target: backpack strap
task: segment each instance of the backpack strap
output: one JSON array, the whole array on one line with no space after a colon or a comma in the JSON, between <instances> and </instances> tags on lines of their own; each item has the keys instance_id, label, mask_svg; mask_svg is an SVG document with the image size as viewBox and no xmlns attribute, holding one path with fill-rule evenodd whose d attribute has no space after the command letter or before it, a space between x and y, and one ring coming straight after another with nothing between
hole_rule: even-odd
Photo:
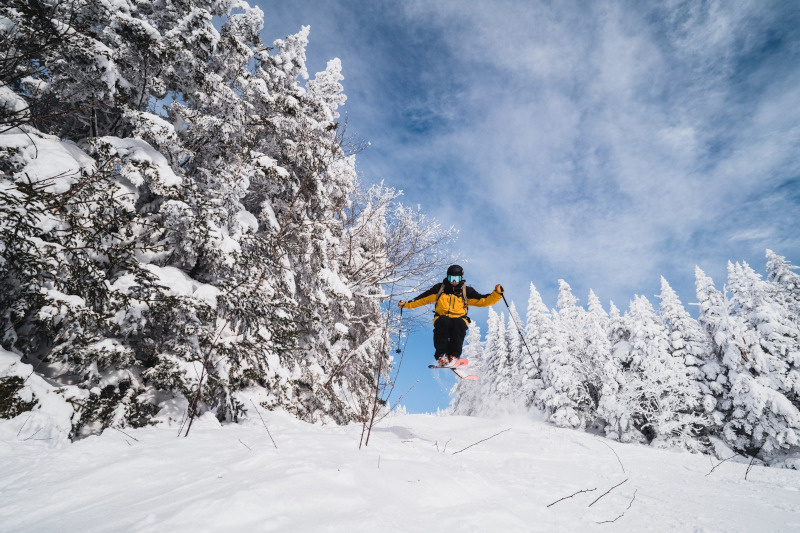
<instances>
[{"instance_id":1,"label":"backpack strap","mask_svg":"<svg viewBox=\"0 0 800 533\"><path fill-rule=\"evenodd\" d=\"M461 291L461 297L463 301L464 305L465 313L465 317L468 313L468 309L469 305L466 290L466 284L462 284ZM441 285L436 297L434 304L434 313L439 300L443 294L445 286L444 281Z\"/></svg>"},{"instance_id":2,"label":"backpack strap","mask_svg":"<svg viewBox=\"0 0 800 533\"><path fill-rule=\"evenodd\" d=\"M438 303L438 302L442 295L444 291L445 284L442 282L438 291L435 302L434 303L434 313Z\"/></svg>"}]
</instances>

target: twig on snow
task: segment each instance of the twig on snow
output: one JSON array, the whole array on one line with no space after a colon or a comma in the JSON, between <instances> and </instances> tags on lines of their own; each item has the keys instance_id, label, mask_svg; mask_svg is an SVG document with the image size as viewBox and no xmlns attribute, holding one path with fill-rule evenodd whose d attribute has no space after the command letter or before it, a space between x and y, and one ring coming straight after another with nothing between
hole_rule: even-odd
<instances>
[{"instance_id":1,"label":"twig on snow","mask_svg":"<svg viewBox=\"0 0 800 533\"><path fill-rule=\"evenodd\" d=\"M745 478L743 479L747 480L747 476L748 476L751 469L753 465L753 462L757 459L755 458L757 457L753 456L746 470Z\"/></svg>"},{"instance_id":2,"label":"twig on snow","mask_svg":"<svg viewBox=\"0 0 800 533\"><path fill-rule=\"evenodd\" d=\"M19 436L32 415L29 415L26 419L22 426L20 428L17 434L17 437L20 437Z\"/></svg>"},{"instance_id":3,"label":"twig on snow","mask_svg":"<svg viewBox=\"0 0 800 533\"><path fill-rule=\"evenodd\" d=\"M135 438L118 428L115 427L111 429L114 429L125 435L133 440L138 442L138 439Z\"/></svg>"},{"instance_id":4,"label":"twig on snow","mask_svg":"<svg viewBox=\"0 0 800 533\"><path fill-rule=\"evenodd\" d=\"M436 447L437 451L438 452L443 453L447 452L446 451L447 446L452 439L448 439L444 444L443 448L440 451L438 441L439 440L435 441L434 446Z\"/></svg>"},{"instance_id":5,"label":"twig on snow","mask_svg":"<svg viewBox=\"0 0 800 533\"><path fill-rule=\"evenodd\" d=\"M253 401L252 399L250 400L254 407L266 430L275 448L277 449L277 446L267 426L256 405Z\"/></svg>"},{"instance_id":6,"label":"twig on snow","mask_svg":"<svg viewBox=\"0 0 800 533\"><path fill-rule=\"evenodd\" d=\"M714 466L713 467L710 472L706 474L706 477L710 475L715 469L725 462L736 457L740 455L741 454L736 453L733 455L723 460L722 460Z\"/></svg>"},{"instance_id":7,"label":"twig on snow","mask_svg":"<svg viewBox=\"0 0 800 533\"><path fill-rule=\"evenodd\" d=\"M555 501L548 505L547 506L548 508L562 501L573 497L581 493L590 492L597 490L598 489L594 488L592 489L586 489L580 490L568 496L566 496Z\"/></svg>"},{"instance_id":8,"label":"twig on snow","mask_svg":"<svg viewBox=\"0 0 800 533\"><path fill-rule=\"evenodd\" d=\"M461 450L454 452L453 455L460 453L476 445L486 441L501 434L511 430L511 428L509 428L495 434L491 436L474 443Z\"/></svg>"},{"instance_id":9,"label":"twig on snow","mask_svg":"<svg viewBox=\"0 0 800 533\"><path fill-rule=\"evenodd\" d=\"M598 439L598 441L608 447L616 457L622 469L623 473L625 473L625 470L623 465L619 457L614 449L608 444Z\"/></svg>"},{"instance_id":10,"label":"twig on snow","mask_svg":"<svg viewBox=\"0 0 800 533\"><path fill-rule=\"evenodd\" d=\"M627 477L625 480L610 488L610 489L600 496L590 504L589 505L590 508L593 505L603 497L608 494L613 490L628 481Z\"/></svg>"},{"instance_id":11,"label":"twig on snow","mask_svg":"<svg viewBox=\"0 0 800 533\"><path fill-rule=\"evenodd\" d=\"M761 451L766 443L766 440L753 455L746 471L745 478L747 481L747 477L752 467L754 462L757 458L757 456Z\"/></svg>"},{"instance_id":12,"label":"twig on snow","mask_svg":"<svg viewBox=\"0 0 800 533\"><path fill-rule=\"evenodd\" d=\"M248 450L252 451L253 450L240 439L238 439L241 444L245 446Z\"/></svg>"},{"instance_id":13,"label":"twig on snow","mask_svg":"<svg viewBox=\"0 0 800 533\"><path fill-rule=\"evenodd\" d=\"M598 524L611 523L615 522L620 518L624 516L627 511L631 508L633 502L634 502L638 490L637 488L634 492L633 496L625 512L621 513L619 516L612 520L597 522Z\"/></svg>"}]
</instances>

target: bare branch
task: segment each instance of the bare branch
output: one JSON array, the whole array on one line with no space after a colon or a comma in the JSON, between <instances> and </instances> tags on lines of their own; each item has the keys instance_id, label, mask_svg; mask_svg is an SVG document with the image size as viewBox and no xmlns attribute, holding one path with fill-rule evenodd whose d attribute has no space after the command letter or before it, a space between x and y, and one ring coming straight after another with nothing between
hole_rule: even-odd
<instances>
[{"instance_id":1,"label":"bare branch","mask_svg":"<svg viewBox=\"0 0 800 533\"><path fill-rule=\"evenodd\" d=\"M598 524L611 523L615 522L620 518L624 516L627 511L631 508L633 502L634 502L638 490L637 488L634 492L633 496L625 512L622 513L614 519L612 520L597 522Z\"/></svg>"},{"instance_id":2,"label":"bare branch","mask_svg":"<svg viewBox=\"0 0 800 533\"><path fill-rule=\"evenodd\" d=\"M603 497L608 494L613 490L628 481L627 477L625 480L614 486L610 488L610 489L600 496L590 504L589 505L590 508L593 505Z\"/></svg>"},{"instance_id":3,"label":"bare branch","mask_svg":"<svg viewBox=\"0 0 800 533\"><path fill-rule=\"evenodd\" d=\"M608 444L598 439L598 441L608 447L616 457L622 469L623 473L625 473L625 470L623 465L619 457L614 449Z\"/></svg>"},{"instance_id":4,"label":"bare branch","mask_svg":"<svg viewBox=\"0 0 800 533\"><path fill-rule=\"evenodd\" d=\"M580 490L568 496L566 496L555 501L548 505L546 507L550 507L560 502L573 497L577 495L582 493L591 492L597 490L596 488L591 488L593 489L586 489Z\"/></svg>"},{"instance_id":5,"label":"bare branch","mask_svg":"<svg viewBox=\"0 0 800 533\"><path fill-rule=\"evenodd\" d=\"M506 432L511 430L511 428L509 428L495 434L491 436L476 442L465 448L461 450L454 452L453 455L460 453L476 445L486 441L499 435Z\"/></svg>"},{"instance_id":6,"label":"bare branch","mask_svg":"<svg viewBox=\"0 0 800 533\"><path fill-rule=\"evenodd\" d=\"M277 449L277 446L268 428L255 403L254 403L251 398L251 400L250 400L254 407L266 430L275 448Z\"/></svg>"},{"instance_id":7,"label":"bare branch","mask_svg":"<svg viewBox=\"0 0 800 533\"><path fill-rule=\"evenodd\" d=\"M766 440L753 455L746 471L745 478L747 481L747 477L753 465L755 460L757 460L757 455L759 454L766 443Z\"/></svg>"},{"instance_id":8,"label":"bare branch","mask_svg":"<svg viewBox=\"0 0 800 533\"><path fill-rule=\"evenodd\" d=\"M118 428L114 427L113 429L114 429L125 435L133 440L138 442L138 440L127 433Z\"/></svg>"},{"instance_id":9,"label":"bare branch","mask_svg":"<svg viewBox=\"0 0 800 533\"><path fill-rule=\"evenodd\" d=\"M710 475L715 469L725 462L736 457L740 455L741 454L735 453L734 455L721 461L710 470L706 475L706 477Z\"/></svg>"}]
</instances>

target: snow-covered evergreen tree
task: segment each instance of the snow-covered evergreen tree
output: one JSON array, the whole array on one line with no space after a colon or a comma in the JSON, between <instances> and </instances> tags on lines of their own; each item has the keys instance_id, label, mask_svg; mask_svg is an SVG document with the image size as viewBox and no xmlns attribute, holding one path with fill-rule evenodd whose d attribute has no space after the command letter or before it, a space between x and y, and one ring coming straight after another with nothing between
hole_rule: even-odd
<instances>
[{"instance_id":1,"label":"snow-covered evergreen tree","mask_svg":"<svg viewBox=\"0 0 800 533\"><path fill-rule=\"evenodd\" d=\"M730 408L730 404L724 392L730 388L729 373L740 365L741 353L734 341L738 332L741 340L741 324L729 315L727 299L724 294L715 288L713 280L697 266L695 270L696 288L699 310L698 322L712 340L712 360L718 361L719 371L715 379L707 382L708 386L717 397L718 403L717 408L723 412L727 412Z\"/></svg>"},{"instance_id":2,"label":"snow-covered evergreen tree","mask_svg":"<svg viewBox=\"0 0 800 533\"><path fill-rule=\"evenodd\" d=\"M608 332L611 354L611 358L606 368L606 379L603 384L598 414L602 418L606 425L604 429L607 437L624 442L639 441L640 435L633 423L635 405L628 401L626 392L629 388L629 373L632 347L630 322L627 316L622 316L620 311L613 302L610 302L609 311Z\"/></svg>"},{"instance_id":3,"label":"snow-covered evergreen tree","mask_svg":"<svg viewBox=\"0 0 800 533\"><path fill-rule=\"evenodd\" d=\"M627 317L630 330L630 357L627 369L627 384L621 395L631 407L633 425L646 441L662 447L681 446L694 451L703 449L703 444L697 439L700 429L706 426L704 418L697 414L699 401L699 391L693 381L689 379L683 358L673 357L669 350L669 332L659 319L649 301L644 296L638 296L632 301Z\"/></svg>"},{"instance_id":4,"label":"snow-covered evergreen tree","mask_svg":"<svg viewBox=\"0 0 800 533\"><path fill-rule=\"evenodd\" d=\"M522 392L526 408L534 405L536 396L543 390L542 376L545 371L545 364L550 359L549 351L555 337L549 311L545 305L536 287L531 282L526 316L525 335L527 346L531 351L517 361L517 371L523 377Z\"/></svg>"},{"instance_id":5,"label":"snow-covered evergreen tree","mask_svg":"<svg viewBox=\"0 0 800 533\"><path fill-rule=\"evenodd\" d=\"M797 409L782 393L770 387L779 381L769 374L775 370L764 353L756 331L738 311L752 309L754 301L749 298L747 277L753 282L752 276L747 276L742 268L729 265L729 275L737 293L735 306L725 295L713 286L713 281L700 269L696 268L697 292L700 308L700 322L710 334L714 343L714 349L724 373L716 379L716 388L720 390L719 409L726 415L721 435L724 441L736 450L751 455L760 454L764 459L777 458L781 452L797 445Z\"/></svg>"},{"instance_id":6,"label":"snow-covered evergreen tree","mask_svg":"<svg viewBox=\"0 0 800 533\"><path fill-rule=\"evenodd\" d=\"M354 155L346 152L336 119L344 98L338 59L309 81L305 63L308 27L267 49L260 40L264 12L242 1L206 0L143 2L32 2L13 0L0 6L0 36L7 50L0 66L0 180L2 240L0 268L3 343L55 382L75 383L73 428L79 434L105 427L144 424L166 405L184 406L192 417L211 411L221 420L237 420L254 396L267 408L285 408L304 419L344 422L360 415L350 399L368 393L389 367L388 337L391 323L380 306L385 286L419 274L443 256L427 259L427 247L453 236L417 212L415 232L403 233L396 212L411 213L397 203L390 214L381 209L373 225L349 218L347 210L358 203ZM370 228L357 245L380 260L379 276L361 276L365 262L353 261L345 242L359 225Z\"/></svg>"},{"instance_id":7,"label":"snow-covered evergreen tree","mask_svg":"<svg viewBox=\"0 0 800 533\"><path fill-rule=\"evenodd\" d=\"M734 313L744 318L757 335L763 359L754 363L754 370L770 380L769 387L796 398L800 390L798 367L800 363L800 332L797 323L797 318L786 304L785 293L778 285L765 281L745 263L741 264L729 264L729 289Z\"/></svg>"},{"instance_id":8,"label":"snow-covered evergreen tree","mask_svg":"<svg viewBox=\"0 0 800 533\"><path fill-rule=\"evenodd\" d=\"M484 380L458 380L451 391L452 400L450 405L453 415L480 416L485 408L487 402L491 402L492 398L484 397ZM483 349L482 345L480 327L473 322L468 330L462 357L468 358L470 362L470 373L482 376L486 375Z\"/></svg>"},{"instance_id":9,"label":"snow-covered evergreen tree","mask_svg":"<svg viewBox=\"0 0 800 533\"><path fill-rule=\"evenodd\" d=\"M498 314L490 307L488 315L486 341L484 347L484 353L485 385L487 392L491 397L495 406L505 408L513 389L513 385L510 381L511 377L511 360L506 329L506 320L504 314Z\"/></svg>"},{"instance_id":10,"label":"snow-covered evergreen tree","mask_svg":"<svg viewBox=\"0 0 800 533\"><path fill-rule=\"evenodd\" d=\"M514 301L509 305L509 315L505 328L508 348L507 357L503 370L505 374L506 392L507 403L522 408L525 403L525 397L522 393L522 384L526 374L520 373L520 360L529 356L525 351L523 344L523 338L520 331L521 325L521 318L517 310Z\"/></svg>"},{"instance_id":11,"label":"snow-covered evergreen tree","mask_svg":"<svg viewBox=\"0 0 800 533\"><path fill-rule=\"evenodd\" d=\"M734 408L725 427L725 436L732 441L735 447L750 454L760 453L765 459L773 458L781 452L797 448L800 443L800 404L797 400L799 391L797 365L800 355L796 317L792 317L783 302L783 293L776 285L765 281L746 264L728 264L728 287L731 293L730 311L740 324L743 341L739 345L742 356L732 375L736 375L729 393Z\"/></svg>"},{"instance_id":12,"label":"snow-covered evergreen tree","mask_svg":"<svg viewBox=\"0 0 800 533\"><path fill-rule=\"evenodd\" d=\"M596 408L600 402L603 386L608 378L607 374L609 370L606 366L611 359L611 347L608 333L610 328L609 319L594 291L590 290L587 302L587 311L584 330L585 342L585 352L586 366L592 368L588 375L590 385L589 390Z\"/></svg>"},{"instance_id":13,"label":"snow-covered evergreen tree","mask_svg":"<svg viewBox=\"0 0 800 533\"><path fill-rule=\"evenodd\" d=\"M766 250L768 279L777 284L783 294L783 298L786 302L791 312L796 316L800 315L800 276L795 272L799 267L792 265L783 257L768 249Z\"/></svg>"},{"instance_id":14,"label":"snow-covered evergreen tree","mask_svg":"<svg viewBox=\"0 0 800 533\"><path fill-rule=\"evenodd\" d=\"M544 389L537 400L547 413L551 421L561 427L584 428L587 423L594 420L596 406L590 392L588 373L594 371L585 357L585 310L579 307L568 283L559 279L558 309L553 312L553 326L555 334L543 376Z\"/></svg>"},{"instance_id":15,"label":"snow-covered evergreen tree","mask_svg":"<svg viewBox=\"0 0 800 533\"><path fill-rule=\"evenodd\" d=\"M605 312L599 299L591 289L587 301L586 325L584 331L587 363L591 364L591 373L588 377L590 384L589 390L594 391L593 398L595 408L600 419L605 419L600 409L604 406L611 406L616 400L616 396L619 390L621 370L616 359L612 357L612 352L610 336L611 325L609 315ZM597 420L597 428L605 428L608 424L603 420Z\"/></svg>"},{"instance_id":16,"label":"snow-covered evergreen tree","mask_svg":"<svg viewBox=\"0 0 800 533\"><path fill-rule=\"evenodd\" d=\"M718 428L721 422L721 414L716 411L716 397L720 390L711 388L708 383L714 383L721 371L719 365L714 356L711 339L696 320L691 317L666 279L661 277L661 286L659 314L669 333L669 351L671 356L682 359L689 376L698 392L698 414L705 413L714 428Z\"/></svg>"}]
</instances>

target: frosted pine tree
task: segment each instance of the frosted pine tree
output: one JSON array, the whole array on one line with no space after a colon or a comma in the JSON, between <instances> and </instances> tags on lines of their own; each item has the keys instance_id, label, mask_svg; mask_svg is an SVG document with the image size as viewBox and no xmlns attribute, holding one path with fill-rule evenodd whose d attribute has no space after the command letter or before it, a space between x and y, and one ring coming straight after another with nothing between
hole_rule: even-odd
<instances>
[{"instance_id":1,"label":"frosted pine tree","mask_svg":"<svg viewBox=\"0 0 800 533\"><path fill-rule=\"evenodd\" d=\"M609 315L605 311L594 291L590 290L588 298L588 306L584 333L586 341L586 358L591 364L591 373L588 377L590 385L589 387L596 410L600 418L604 418L600 412L603 405L610 406L615 402L620 384L620 374L621 370L616 359L612 357L611 344L609 336L611 327ZM598 428L604 428L608 424L598 420Z\"/></svg>"},{"instance_id":2,"label":"frosted pine tree","mask_svg":"<svg viewBox=\"0 0 800 533\"><path fill-rule=\"evenodd\" d=\"M741 325L729 315L728 301L724 294L715 288L713 280L697 266L695 270L696 286L696 293L698 300L699 311L698 322L711 338L713 355L720 365L720 372L714 381L709 381L708 385L722 403L717 406L726 411L729 407L723 393L731 387L728 378L729 371L738 367L740 363L741 353L734 341Z\"/></svg>"},{"instance_id":3,"label":"frosted pine tree","mask_svg":"<svg viewBox=\"0 0 800 533\"><path fill-rule=\"evenodd\" d=\"M486 340L484 347L484 355L486 379L486 387L493 407L497 409L504 409L510 397L513 387L510 381L510 357L506 327L506 322L504 314L498 315L493 309L489 309Z\"/></svg>"},{"instance_id":4,"label":"frosted pine tree","mask_svg":"<svg viewBox=\"0 0 800 533\"><path fill-rule=\"evenodd\" d=\"M790 310L797 316L800 312L800 276L795 272L799 267L792 265L782 256L779 256L770 249L766 250L768 279L776 284L781 289L784 294L784 298Z\"/></svg>"},{"instance_id":5,"label":"frosted pine tree","mask_svg":"<svg viewBox=\"0 0 800 533\"><path fill-rule=\"evenodd\" d=\"M337 259L342 210L355 181L354 162L339 148L335 136L336 107L344 100L338 82L337 62L319 76L323 80L308 91L299 86L298 78L307 79L304 60L308 29L277 43L275 56L266 54L258 39L261 11L244 7L243 14L232 14L216 36L208 18L197 11L177 24L200 28L188 36L173 31L166 37L178 39L187 53L181 70L168 70L168 83L197 88L190 99L170 105L171 120L182 124L192 156L181 165L191 175L197 200L191 207L203 216L195 257L187 256L193 277L217 281L224 288L220 329L221 338L233 338L241 325L258 334L249 338L260 343L228 343L224 352L215 346L223 366L215 364L216 382L224 384L235 378L239 387L258 383L270 392L263 404L268 407L286 407L309 421L331 416L337 421L347 421L347 408L336 395L326 373L336 373L345 345L338 341L347 333L353 295L340 276ZM220 139L219 145L196 144L210 138ZM213 53L191 49L212 46Z\"/></svg>"},{"instance_id":6,"label":"frosted pine tree","mask_svg":"<svg viewBox=\"0 0 800 533\"><path fill-rule=\"evenodd\" d=\"M531 351L530 355L526 352L517 362L517 371L523 379L521 392L524 396L525 407L529 407L534 404L536 396L542 389L543 384L542 379L545 362L550 359L548 353L553 342L554 334L549 312L535 286L531 282L526 317L526 323L524 332L527 346Z\"/></svg>"},{"instance_id":7,"label":"frosted pine tree","mask_svg":"<svg viewBox=\"0 0 800 533\"><path fill-rule=\"evenodd\" d=\"M627 386L621 395L633 410L632 423L646 441L662 447L681 446L693 451L703 450L705 445L696 437L706 425L704 418L696 414L699 402L697 386L688 378L683 360L672 356L669 351L669 338L667 329L659 319L652 306L646 298L639 296L632 301L627 317L630 330L630 362L627 371Z\"/></svg>"},{"instance_id":8,"label":"frosted pine tree","mask_svg":"<svg viewBox=\"0 0 800 533\"><path fill-rule=\"evenodd\" d=\"M561 427L584 428L587 422L594 420L594 404L587 387L584 362L580 357L584 354L584 339L585 311L577 306L577 300L572 294L570 286L563 280L559 280L558 310L553 312L553 329L555 334L543 376L544 391L539 395L538 402L544 408L552 422Z\"/></svg>"},{"instance_id":9,"label":"frosted pine tree","mask_svg":"<svg viewBox=\"0 0 800 533\"><path fill-rule=\"evenodd\" d=\"M305 66L305 50L309 29L305 27L297 34L275 42L276 54L262 57L254 78L265 84L271 97L257 106L265 127L258 151L264 164L265 177L249 190L244 203L261 207L261 213L272 226L269 237L291 274L286 277L291 295L299 304L295 318L299 332L299 353L294 362L298 373L293 380L299 389L311 392L310 398L323 399L327 387L342 379L350 380L349 387L362 387L366 383L353 368L342 373L342 361L349 356L347 344L341 342L353 314L352 291L342 273L341 251L344 211L356 186L355 159L345 153L336 136L337 125L331 121L338 116L337 108L342 102L340 65L338 61L329 62L328 69L309 82L308 92L299 86L298 79L308 77ZM328 395L326 401L315 406L308 405L309 412L334 410L344 416L334 396ZM381 368L388 369L388 350L384 350ZM335 373L334 383L323 377L327 373ZM363 353L357 360L378 360ZM369 321L378 319L373 310Z\"/></svg>"},{"instance_id":10,"label":"frosted pine tree","mask_svg":"<svg viewBox=\"0 0 800 533\"><path fill-rule=\"evenodd\" d=\"M486 392L484 384L487 376L485 366L480 327L474 322L468 330L462 355L470 360L469 372L480 376L479 381L469 380L458 380L451 391L452 400L450 406L453 415L480 416L487 407L486 403L491 401Z\"/></svg>"},{"instance_id":11,"label":"frosted pine tree","mask_svg":"<svg viewBox=\"0 0 800 533\"><path fill-rule=\"evenodd\" d=\"M715 288L712 280L698 267L696 271L696 284L698 300L700 307L699 321L713 339L713 348L724 374L720 374L715 382L710 384L713 390L719 390L718 408L725 416L723 430L721 435L725 442L738 451L748 453L755 453L758 449L752 445L752 435L758 430L759 436L763 435L760 419L766 405L770 389L760 386L753 378L749 368L754 360L751 353L761 350L757 340L740 316L733 314L728 299L725 294ZM779 427L781 424L765 417L767 425ZM770 404L778 408L779 403Z\"/></svg>"},{"instance_id":12,"label":"frosted pine tree","mask_svg":"<svg viewBox=\"0 0 800 533\"><path fill-rule=\"evenodd\" d=\"M350 278L342 256L345 210L355 189L354 161L338 136L337 107L343 103L341 67L336 60L303 87L308 29L277 43L273 54L259 40L264 13L240 1L117 2L111 10L101 3L58 3L51 6L14 0L0 6L4 42L13 61L2 63L1 120L16 131L6 134L0 152L3 175L3 227L26 225L5 238L2 284L16 289L3 293L4 347L20 351L31 363L56 357L38 367L55 380L69 380L80 392L75 432L106 426L146 423L165 404L187 405L190 416L212 411L220 420L236 420L245 408L243 391L257 395L265 407L283 407L308 420L345 421L355 416L344 398L374 382L373 362L388 359L376 280ZM421 248L393 247L389 238L383 256L407 252L406 264L426 265ZM32 173L31 161L68 153L44 173ZM34 198L32 184L52 182ZM45 244L33 247L33 235ZM13 206L29 205L24 214Z\"/></svg>"},{"instance_id":13,"label":"frosted pine tree","mask_svg":"<svg viewBox=\"0 0 800 533\"><path fill-rule=\"evenodd\" d=\"M780 312L790 324L794 326L796 336L800 327L800 280L800 276L794 272L798 267L790 264L782 257L767 249L767 264L768 278L774 285L770 292L776 303L781 306ZM792 381L797 382L795 374L800 364L795 354L794 358L786 357L787 361L791 366L790 374L793 374ZM800 393L796 388L792 402L797 406Z\"/></svg>"},{"instance_id":14,"label":"frosted pine tree","mask_svg":"<svg viewBox=\"0 0 800 533\"><path fill-rule=\"evenodd\" d=\"M779 302L781 294L774 285L762 280L747 264L728 264L728 280L731 293L730 308L733 315L741 325L742 342L738 345L742 355L737 366L732 373L732 384L729 394L733 409L724 429L725 438L737 449L770 461L779 460L785 453L797 450L800 445L800 411L797 404L788 399L797 397L797 371L794 365L798 353L796 323L786 313L786 307Z\"/></svg>"},{"instance_id":15,"label":"frosted pine tree","mask_svg":"<svg viewBox=\"0 0 800 533\"><path fill-rule=\"evenodd\" d=\"M518 328L522 327L522 322L518 312L513 301L510 305L509 316L505 327L508 349L507 359L504 366L505 376L505 380L508 384L507 399L507 404L524 407L525 401L525 397L522 391L522 387L524 378L524 374L520 372L520 360L531 357L525 351L523 344L523 339Z\"/></svg>"},{"instance_id":16,"label":"frosted pine tree","mask_svg":"<svg viewBox=\"0 0 800 533\"><path fill-rule=\"evenodd\" d=\"M157 408L144 393L139 354L127 332L142 320L123 321L127 310L146 311L149 302L165 301L166 295L156 276L142 265L139 258L155 251L137 240L142 227L151 223L139 202L135 179L169 187L181 182L164 158L145 143L115 143L125 154L126 162L106 153L94 153L99 136L126 132L125 112L142 104L141 93L135 93L129 80L138 80L133 71L127 72L108 45L119 38L120 13L95 4L59 3L52 6L26 2L9 2L0 7L8 56L15 59L4 64L4 96L10 89L28 112L2 118L7 125L0 150L4 189L28 207L22 224L36 231L25 238L27 229L18 226L3 254L7 271L1 274L3 282L23 291L4 291L3 313L11 322L5 330L4 346L20 352L23 360L54 381L75 384L69 399L75 435L106 425L144 425ZM31 259L42 260L32 277ZM138 168L133 172L128 161L136 161ZM97 28L107 28L106 33L96 33ZM107 137L112 145L117 137Z\"/></svg>"},{"instance_id":17,"label":"frosted pine tree","mask_svg":"<svg viewBox=\"0 0 800 533\"><path fill-rule=\"evenodd\" d=\"M387 250L391 231L387 212L399 193L393 189L380 186L374 186L365 190L356 188L353 198L344 215L344 230L338 254L344 280L353 295L354 303L352 317L347 328L341 322L337 327L340 336L332 346L331 355L334 366L328 386L338 390L336 396L352 398L357 418L362 422L371 415L375 380L388 384L390 380L390 360L388 356L390 339L402 335L400 320L393 318L394 301L393 286L388 278L393 265ZM392 293L387 294L384 287L387 283ZM388 303L382 308L381 301L388 298Z\"/></svg>"},{"instance_id":18,"label":"frosted pine tree","mask_svg":"<svg viewBox=\"0 0 800 533\"><path fill-rule=\"evenodd\" d=\"M713 350L711 339L696 320L691 317L666 279L661 277L661 286L659 314L669 333L669 349L672 356L683 360L690 378L698 389L700 412L708 415L711 426L719 428L722 414L716 411L716 398L719 393L719 387L712 388L709 384L715 382L721 371Z\"/></svg>"},{"instance_id":19,"label":"frosted pine tree","mask_svg":"<svg viewBox=\"0 0 800 533\"><path fill-rule=\"evenodd\" d=\"M797 318L785 304L785 294L778 285L765 281L745 263L741 264L729 264L729 287L731 294L731 303L736 314L744 319L757 337L761 350L756 352L761 358L753 362L752 369L765 379L769 379L768 386L792 397L796 397L800 389L798 370L800 363L800 331L797 324Z\"/></svg>"},{"instance_id":20,"label":"frosted pine tree","mask_svg":"<svg viewBox=\"0 0 800 533\"><path fill-rule=\"evenodd\" d=\"M631 327L627 316L623 316L613 302L610 302L609 313L608 332L611 356L610 364L606 366L606 375L608 379L604 382L598 413L605 423L605 432L608 437L623 442L629 442L639 440L641 436L638 430L634 427L633 420L636 405L630 402L626 392L629 388L629 372L631 364Z\"/></svg>"},{"instance_id":21,"label":"frosted pine tree","mask_svg":"<svg viewBox=\"0 0 800 533\"><path fill-rule=\"evenodd\" d=\"M611 347L608 334L610 327L609 319L594 291L590 290L588 298L588 309L584 331L586 342L586 355L587 365L591 364L590 384L590 393L596 407L599 402L603 385L608 380L606 365L611 359Z\"/></svg>"}]
</instances>

